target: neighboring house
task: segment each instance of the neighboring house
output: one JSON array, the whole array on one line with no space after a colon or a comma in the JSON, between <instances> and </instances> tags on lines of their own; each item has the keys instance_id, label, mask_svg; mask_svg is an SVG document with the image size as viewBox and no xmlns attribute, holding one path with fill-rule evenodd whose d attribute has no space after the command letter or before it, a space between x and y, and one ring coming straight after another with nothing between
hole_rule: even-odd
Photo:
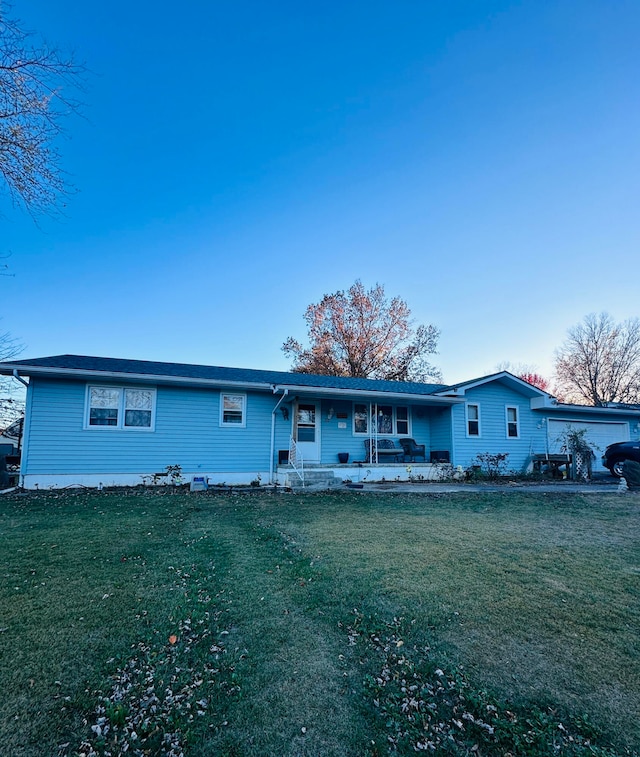
<instances>
[{"instance_id":1,"label":"neighboring house","mask_svg":"<svg viewBox=\"0 0 640 757\"><path fill-rule=\"evenodd\" d=\"M24 418L22 416L0 432L0 448L4 448L11 444L13 448L12 455L18 452L20 448Z\"/></svg>"},{"instance_id":2,"label":"neighboring house","mask_svg":"<svg viewBox=\"0 0 640 757\"><path fill-rule=\"evenodd\" d=\"M588 431L587 438L598 447L596 469L600 466L600 453L609 442L640 438L640 409L623 407L597 408L559 404L552 396L506 372L450 386L311 375L294 373L66 355L0 363L0 374L29 379L22 449L21 484L27 488L75 485L133 485L173 464L181 466L184 479L205 475L211 483L285 482L296 475L285 462L295 456L307 466L330 469L340 478L407 478L407 463L390 459L364 462L369 441L389 440L397 446L400 439L411 438L426 447L426 462L411 463L412 470L428 479L437 468L429 463L433 452L436 460L449 459L453 466L469 467L480 452L509 453L508 467L513 470L529 469L533 455L558 451L558 438L568 423ZM338 465L338 453L349 453L350 465Z\"/></svg>"}]
</instances>

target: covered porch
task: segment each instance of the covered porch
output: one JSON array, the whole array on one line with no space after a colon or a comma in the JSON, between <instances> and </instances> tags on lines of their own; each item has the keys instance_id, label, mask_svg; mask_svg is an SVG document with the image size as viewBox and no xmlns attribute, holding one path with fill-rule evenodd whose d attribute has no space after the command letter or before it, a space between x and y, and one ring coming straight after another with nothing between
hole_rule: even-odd
<instances>
[{"instance_id":1,"label":"covered porch","mask_svg":"<svg viewBox=\"0 0 640 757\"><path fill-rule=\"evenodd\" d=\"M373 480L373 469L377 479L408 480L410 475L420 475L429 480L439 477L440 465L454 463L451 415L452 406L461 402L461 398L441 397L423 393L428 387L396 384L393 391L375 392L363 390L309 387L274 387L274 393L280 396L273 412L272 433L272 480L280 480L292 467L294 471L326 469L332 471L337 478L354 480L363 476L371 469L368 480Z\"/></svg>"}]
</instances>

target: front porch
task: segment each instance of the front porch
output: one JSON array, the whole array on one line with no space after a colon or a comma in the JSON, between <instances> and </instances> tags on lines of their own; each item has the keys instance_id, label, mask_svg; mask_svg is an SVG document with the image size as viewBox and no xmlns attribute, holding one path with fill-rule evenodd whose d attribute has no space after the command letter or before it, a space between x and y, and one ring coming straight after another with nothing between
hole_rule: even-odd
<instances>
[{"instance_id":1,"label":"front porch","mask_svg":"<svg viewBox=\"0 0 640 757\"><path fill-rule=\"evenodd\" d=\"M400 482L445 481L454 479L459 475L463 477L450 463L375 463L356 462L343 464L305 463L302 467L285 464L278 465L275 472L275 479L278 484L283 486L298 487L302 485L324 483L328 486L344 483L383 482L395 481Z\"/></svg>"}]
</instances>

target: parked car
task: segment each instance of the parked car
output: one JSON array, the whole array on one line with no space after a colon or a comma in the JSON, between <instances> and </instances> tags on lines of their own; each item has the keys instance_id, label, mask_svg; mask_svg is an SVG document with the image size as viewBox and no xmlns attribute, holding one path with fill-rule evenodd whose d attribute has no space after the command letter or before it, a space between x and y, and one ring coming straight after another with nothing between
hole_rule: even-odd
<instances>
[{"instance_id":1,"label":"parked car","mask_svg":"<svg viewBox=\"0 0 640 757\"><path fill-rule=\"evenodd\" d=\"M9 453L4 454L14 454L18 452L20 446L24 417L22 417L12 423L6 428L4 430L0 429L0 445L12 445L14 449Z\"/></svg>"},{"instance_id":2,"label":"parked car","mask_svg":"<svg viewBox=\"0 0 640 757\"><path fill-rule=\"evenodd\" d=\"M610 471L613 476L622 477L622 467L625 460L632 460L640 463L640 441L628 441L611 444L607 447L602 458L603 464Z\"/></svg>"}]
</instances>

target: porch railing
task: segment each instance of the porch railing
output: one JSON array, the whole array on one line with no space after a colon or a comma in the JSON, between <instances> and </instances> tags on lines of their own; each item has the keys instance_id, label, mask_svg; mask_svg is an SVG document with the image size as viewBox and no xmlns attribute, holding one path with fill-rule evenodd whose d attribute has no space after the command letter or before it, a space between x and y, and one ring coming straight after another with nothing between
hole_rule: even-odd
<instances>
[{"instance_id":1,"label":"porch railing","mask_svg":"<svg viewBox=\"0 0 640 757\"><path fill-rule=\"evenodd\" d=\"M289 454L289 463L293 468L303 484L304 486L304 461L302 456L299 451L298 446L294 438L290 437Z\"/></svg>"}]
</instances>

